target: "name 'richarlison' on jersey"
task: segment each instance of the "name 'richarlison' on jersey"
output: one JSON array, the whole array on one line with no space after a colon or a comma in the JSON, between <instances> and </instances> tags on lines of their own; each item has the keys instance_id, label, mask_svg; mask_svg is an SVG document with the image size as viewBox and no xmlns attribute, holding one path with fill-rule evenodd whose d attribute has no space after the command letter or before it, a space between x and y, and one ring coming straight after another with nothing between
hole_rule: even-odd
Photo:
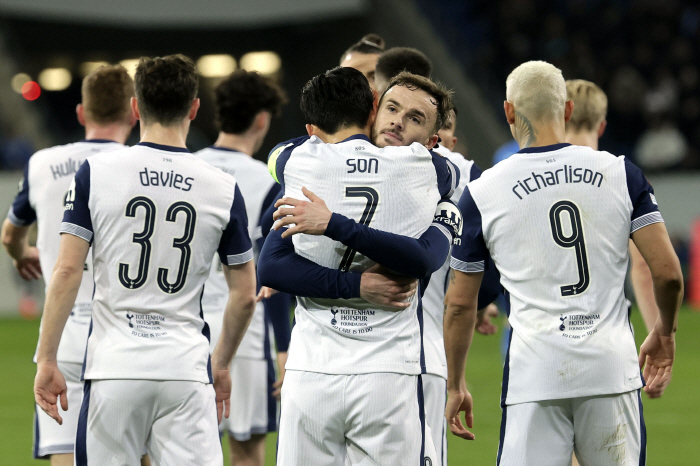
<instances>
[{"instance_id":1,"label":"name 'richarlison' on jersey","mask_svg":"<svg viewBox=\"0 0 700 466\"><path fill-rule=\"evenodd\" d=\"M579 183L591 184L591 185L599 188L604 180L604 176L599 172L568 165L564 165L563 169L559 169L552 171L546 171L541 174L537 174L531 172L532 176L521 180L517 180L517 184L513 186L512 191L520 200L524 199L518 191L518 187L527 195L535 192L542 188L562 184ZM563 180L560 180L560 172L563 172ZM557 159L551 159L552 163Z\"/></svg>"}]
</instances>

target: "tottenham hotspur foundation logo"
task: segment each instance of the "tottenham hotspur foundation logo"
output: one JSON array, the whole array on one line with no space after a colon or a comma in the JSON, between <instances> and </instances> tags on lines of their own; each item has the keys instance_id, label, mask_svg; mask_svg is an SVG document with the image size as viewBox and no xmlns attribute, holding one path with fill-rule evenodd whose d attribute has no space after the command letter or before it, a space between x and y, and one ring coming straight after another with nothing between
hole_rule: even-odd
<instances>
[{"instance_id":1,"label":"tottenham hotspur foundation logo","mask_svg":"<svg viewBox=\"0 0 700 466\"><path fill-rule=\"evenodd\" d=\"M566 316L560 315L560 321L562 322L560 326L559 327L560 330L563 331L565 330L565 326L564 321L566 320Z\"/></svg>"},{"instance_id":2,"label":"tottenham hotspur foundation logo","mask_svg":"<svg viewBox=\"0 0 700 466\"><path fill-rule=\"evenodd\" d=\"M331 309L331 314L332 312L333 316L331 320L331 325L336 325L337 323L337 321L335 317L338 312L338 310L335 310Z\"/></svg>"}]
</instances>

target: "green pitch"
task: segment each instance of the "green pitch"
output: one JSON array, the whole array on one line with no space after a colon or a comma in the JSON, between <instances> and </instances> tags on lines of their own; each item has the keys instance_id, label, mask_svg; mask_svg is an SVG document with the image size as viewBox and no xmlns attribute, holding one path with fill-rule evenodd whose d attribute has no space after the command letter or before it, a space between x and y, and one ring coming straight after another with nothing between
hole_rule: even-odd
<instances>
[{"instance_id":1,"label":"green pitch","mask_svg":"<svg viewBox=\"0 0 700 466\"><path fill-rule=\"evenodd\" d=\"M650 400L643 395L645 416L648 434L648 464L654 466L697 466L700 462L700 453L695 445L694 435L700 424L700 337L700 314L683 308L679 320L677 359L672 384L662 399ZM49 463L31 460L33 422L32 421L33 403L32 386L35 368L31 360L38 333L38 321L13 320L0 320L0 447L0 466L45 465ZM486 337L477 334L470 354L467 372L469 388L474 398L474 408L476 441L467 442L448 434L448 455L452 466L471 465L495 465L499 437L500 411L499 405L502 364L499 347L500 331L498 335ZM274 465L276 436L272 435L268 437L267 464ZM637 341L641 342L645 334L640 316L635 311L632 321L637 331Z\"/></svg>"}]
</instances>

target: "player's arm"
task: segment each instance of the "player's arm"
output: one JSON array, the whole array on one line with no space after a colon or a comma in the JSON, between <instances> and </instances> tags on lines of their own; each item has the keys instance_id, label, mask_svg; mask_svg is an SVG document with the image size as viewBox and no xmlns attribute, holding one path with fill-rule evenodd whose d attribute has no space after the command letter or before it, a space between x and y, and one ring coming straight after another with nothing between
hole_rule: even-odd
<instances>
[{"instance_id":1,"label":"player's arm","mask_svg":"<svg viewBox=\"0 0 700 466\"><path fill-rule=\"evenodd\" d=\"M277 293L263 301L266 316L272 325L277 352L278 378L273 385L273 396L280 400L281 388L284 378L287 355L291 334L290 312L291 300L292 297L286 293Z\"/></svg>"},{"instance_id":2,"label":"player's arm","mask_svg":"<svg viewBox=\"0 0 700 466\"><path fill-rule=\"evenodd\" d=\"M651 331L659 315L659 309L656 303L653 290L653 282L650 269L646 262L632 240L629 241L630 264L630 277L637 305L644 321L647 332Z\"/></svg>"}]
</instances>

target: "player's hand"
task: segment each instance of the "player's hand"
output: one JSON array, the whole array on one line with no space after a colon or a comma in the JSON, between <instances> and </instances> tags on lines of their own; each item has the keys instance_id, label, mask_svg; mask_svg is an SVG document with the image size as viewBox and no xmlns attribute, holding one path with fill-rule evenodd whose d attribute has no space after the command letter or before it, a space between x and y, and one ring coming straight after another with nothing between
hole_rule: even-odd
<instances>
[{"instance_id":1,"label":"player's hand","mask_svg":"<svg viewBox=\"0 0 700 466\"><path fill-rule=\"evenodd\" d=\"M295 234L302 233L313 235L323 235L333 214L327 207L324 201L312 192L303 187L302 192L311 202L284 197L275 202L275 207L279 207L273 214L273 219L277 222L272 226L275 231L287 225L294 224L294 226L286 229L281 236L285 238Z\"/></svg>"},{"instance_id":2,"label":"player's hand","mask_svg":"<svg viewBox=\"0 0 700 466\"><path fill-rule=\"evenodd\" d=\"M460 412L464 411L467 427L473 428L473 415L472 411L473 403L472 396L466 388L466 383L458 390L448 390L448 397L445 410L445 415L450 430L454 435L467 440L475 440L475 435L464 427L461 420Z\"/></svg>"},{"instance_id":3,"label":"player's hand","mask_svg":"<svg viewBox=\"0 0 700 466\"><path fill-rule=\"evenodd\" d=\"M274 390L272 394L277 400L281 400L281 391L285 374L285 367L287 359L288 353L286 352L278 352L277 357L278 373L279 375L277 380L273 384Z\"/></svg>"},{"instance_id":4,"label":"player's hand","mask_svg":"<svg viewBox=\"0 0 700 466\"><path fill-rule=\"evenodd\" d=\"M268 299L275 294L279 292L278 291L268 287L262 286L256 298L256 302L260 302L264 299Z\"/></svg>"},{"instance_id":5,"label":"player's hand","mask_svg":"<svg viewBox=\"0 0 700 466\"><path fill-rule=\"evenodd\" d=\"M216 402L218 422L219 424L224 417L228 419L230 412L230 399L232 387L232 383L230 375L230 370L227 368L222 368L220 369L214 369L213 373L215 394L216 394Z\"/></svg>"},{"instance_id":6,"label":"player's hand","mask_svg":"<svg viewBox=\"0 0 700 466\"><path fill-rule=\"evenodd\" d=\"M391 307L401 311L411 306L409 300L415 293L417 289L417 280L413 278L393 273L379 264L376 264L364 272L361 277L360 292L362 298L371 303L385 307Z\"/></svg>"},{"instance_id":7,"label":"player's hand","mask_svg":"<svg viewBox=\"0 0 700 466\"><path fill-rule=\"evenodd\" d=\"M491 335L497 333L498 327L491 322L491 318L496 318L498 315L498 308L493 304L489 304L489 305L477 311L476 331L481 334L486 335Z\"/></svg>"},{"instance_id":8,"label":"player's hand","mask_svg":"<svg viewBox=\"0 0 700 466\"><path fill-rule=\"evenodd\" d=\"M23 279L28 281L41 278L42 274L41 266L39 260L39 250L35 247L26 247L24 251L23 257L18 260L13 260L13 263L19 274Z\"/></svg>"},{"instance_id":9,"label":"player's hand","mask_svg":"<svg viewBox=\"0 0 700 466\"><path fill-rule=\"evenodd\" d=\"M59 413L57 404L59 399L63 412L68 410L67 388L65 380L58 368L56 362L50 363L43 362L37 364L37 372L34 383L34 390L35 400L42 410L61 425L63 421Z\"/></svg>"},{"instance_id":10,"label":"player's hand","mask_svg":"<svg viewBox=\"0 0 700 466\"><path fill-rule=\"evenodd\" d=\"M644 390L652 399L660 396L671 381L672 366L675 358L675 332L667 336L660 334L655 326L640 347L639 362L641 370L643 367L643 376L646 383Z\"/></svg>"}]
</instances>

